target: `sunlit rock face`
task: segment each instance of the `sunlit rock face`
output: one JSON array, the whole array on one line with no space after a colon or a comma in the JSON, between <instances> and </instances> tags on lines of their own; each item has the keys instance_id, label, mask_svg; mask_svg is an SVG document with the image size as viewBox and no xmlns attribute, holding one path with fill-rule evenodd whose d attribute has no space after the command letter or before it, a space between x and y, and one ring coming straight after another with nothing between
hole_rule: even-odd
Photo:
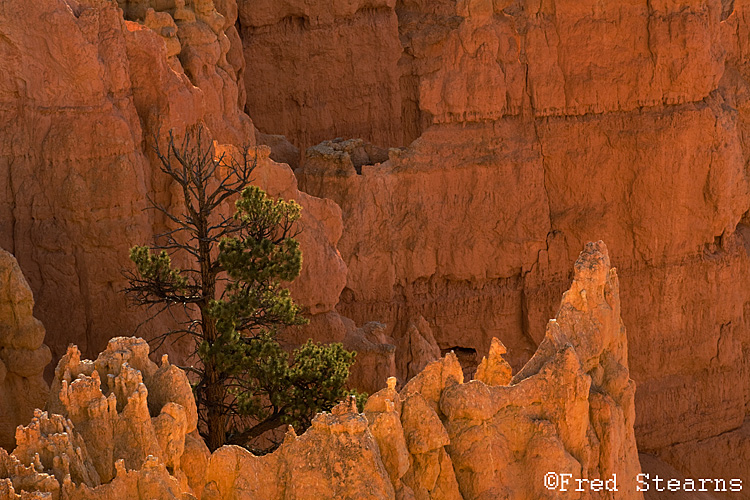
<instances>
[{"instance_id":1,"label":"sunlit rock face","mask_svg":"<svg viewBox=\"0 0 750 500\"><path fill-rule=\"evenodd\" d=\"M129 246L150 242L165 222L147 208L146 194L169 206L179 197L157 168L152 139L202 123L221 144L263 144L258 179L270 192L298 199L303 206L305 268L293 291L312 319L309 328L289 333L291 340L335 340L361 351L352 382L373 393L393 374L402 385L443 354L454 352L464 375L504 381L508 370L482 368L482 357L497 357L499 339L507 352L502 355L516 372L534 355L572 277L570 269L585 241L605 239L620 273L624 321L630 328L629 366L638 385L635 429L639 447L686 474L738 474L735 457L750 455L747 433L750 312L748 136L750 27L747 3L725 0L647 1L379 0L301 1L59 0L7 0L0 7L0 246L15 255L37 299L36 315L48 329L47 343L55 360L74 342L85 356L94 358L114 335L131 335L147 316L127 307L122 293ZM165 329L158 321L137 331L146 338ZM46 355L40 344L33 347L36 367ZM298 166L297 179L278 160ZM189 346L175 345L172 354L189 352Z\"/></svg>"},{"instance_id":2,"label":"sunlit rock face","mask_svg":"<svg viewBox=\"0 0 750 500\"><path fill-rule=\"evenodd\" d=\"M415 139L432 123L488 122L507 117L579 116L701 101L716 88L725 70L722 23L732 14L731 2L700 0L676 2L650 2L643 0L612 2L558 0L533 3L509 0L341 0L325 3L295 0L281 2L238 0L240 33L248 69L245 73L249 113L264 132L287 135L297 147L306 148L324 139L360 137L384 146L404 146Z\"/></svg>"},{"instance_id":3,"label":"sunlit rock face","mask_svg":"<svg viewBox=\"0 0 750 500\"><path fill-rule=\"evenodd\" d=\"M314 418L310 429L298 437L291 428L278 450L259 458L239 446L224 446L211 455L196 433L197 412L186 375L163 357L160 367L148 359L148 343L138 338L115 337L95 361L83 360L76 347L70 347L56 369L46 413L37 409L29 426L18 428L14 453L0 449L0 500L31 499L34 492L49 493L53 499L176 498L273 500L337 498L350 499L405 499L466 500L559 498L562 493L545 476L551 472L591 481L619 480L617 498L642 499L633 480L640 472L634 433L634 386L627 367L627 335L620 316L619 282L603 242L588 244L576 262L573 281L533 358L512 379L503 344L494 338L489 355L480 362L475 381L464 380L463 369L454 353L429 363L398 392L396 378L388 378L387 387L369 397L363 414L358 412L353 398ZM576 498L612 498L612 492L591 490Z\"/></svg>"},{"instance_id":4,"label":"sunlit rock face","mask_svg":"<svg viewBox=\"0 0 750 500\"><path fill-rule=\"evenodd\" d=\"M129 1L82 1L42 0L29 5L23 1L4 2L0 10L0 57L3 61L0 94L0 246L16 255L37 300L36 314L48 329L47 341L55 360L64 355L70 342L78 345L84 356L95 357L114 335L139 333L147 339L169 328L170 317L143 324L152 313L128 306L122 290L128 285L123 272L133 268L127 254L131 245L152 243L154 234L165 231L165 219L149 208L148 197L179 211L180 194L161 170L152 146L172 129L179 140L186 131L200 125L217 143L242 147L255 145L255 130L244 110L243 60L235 26L237 11L235 2ZM335 203L300 192L290 168L272 161L266 148L259 149L255 180L273 195L297 199L303 207L300 242L306 258L302 276L294 286L294 294L313 322L309 335L324 340L341 340L356 327L333 311L346 279L346 267L335 248L342 231L340 210ZM177 344L167 349L178 360L193 347Z\"/></svg>"},{"instance_id":5,"label":"sunlit rock face","mask_svg":"<svg viewBox=\"0 0 750 500\"><path fill-rule=\"evenodd\" d=\"M184 372L170 364L165 355L159 367L148 358L149 346L143 339L120 337L111 340L106 349L94 361L82 359L77 348L72 345L57 366L46 411L37 410L27 427L20 426L16 432L17 446L11 455L0 448L0 499L27 498L28 492L50 493L53 498L90 499L133 498L144 499L196 498L203 486L209 452L197 431L198 416L190 385Z\"/></svg>"},{"instance_id":6,"label":"sunlit rock face","mask_svg":"<svg viewBox=\"0 0 750 500\"><path fill-rule=\"evenodd\" d=\"M750 340L749 237L750 184L748 177L748 19L746 3L713 0L676 2L555 1L551 2L402 0L395 3L402 54L399 65L404 141L382 158L366 160L356 148L320 143L311 147L297 172L303 191L335 200L342 210L345 230L338 245L349 272L338 310L358 323L382 321L395 345L409 345L417 318L424 318L441 353L453 350L470 374L489 351L493 336L503 340L511 366L518 371L535 352L561 295L571 284L570 268L585 241L606 240L620 273L624 322L631 328L630 367L638 385L636 435L642 450L667 457L686 474L700 461L734 468L717 448L698 441L740 430L746 418ZM396 352L396 368L400 379L408 377L409 350ZM750 450L741 431L735 435L737 449ZM690 460L673 458L689 449Z\"/></svg>"},{"instance_id":7,"label":"sunlit rock face","mask_svg":"<svg viewBox=\"0 0 750 500\"><path fill-rule=\"evenodd\" d=\"M0 248L0 448L13 449L16 426L27 423L33 415L36 408L43 407L48 397L49 387L42 377L45 367L51 360L50 350L44 343L45 331L44 326L33 316L34 302L31 290L14 257Z\"/></svg>"}]
</instances>

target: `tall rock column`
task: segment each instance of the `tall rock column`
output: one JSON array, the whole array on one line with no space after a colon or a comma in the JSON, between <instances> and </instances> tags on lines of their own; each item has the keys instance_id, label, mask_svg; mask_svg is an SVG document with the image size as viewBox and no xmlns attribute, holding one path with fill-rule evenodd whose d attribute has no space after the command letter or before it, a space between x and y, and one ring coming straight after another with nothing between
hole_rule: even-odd
<instances>
[{"instance_id":1,"label":"tall rock column","mask_svg":"<svg viewBox=\"0 0 750 500\"><path fill-rule=\"evenodd\" d=\"M26 424L33 416L35 408L44 407L50 389L42 376L45 367L51 360L50 350L44 343L45 330L40 321L33 316L34 301L31 290L22 273L15 258L9 253L0 248L0 446L9 450L13 449L15 430L18 425Z\"/></svg>"}]
</instances>

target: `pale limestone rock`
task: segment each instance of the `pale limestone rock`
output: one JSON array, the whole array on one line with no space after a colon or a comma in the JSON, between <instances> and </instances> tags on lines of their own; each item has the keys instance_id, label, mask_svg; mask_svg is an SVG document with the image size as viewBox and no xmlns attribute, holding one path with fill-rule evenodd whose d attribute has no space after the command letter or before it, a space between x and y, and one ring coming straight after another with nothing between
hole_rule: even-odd
<instances>
[{"instance_id":1,"label":"pale limestone rock","mask_svg":"<svg viewBox=\"0 0 750 500\"><path fill-rule=\"evenodd\" d=\"M233 499L262 500L294 499L299 500L328 498L377 500L394 499L394 491L387 470L380 460L380 453L364 416L357 413L352 401L345 401L328 413L318 415L313 421L312 427L299 438L290 431L281 447L272 454L257 458L242 448L231 446L220 448L211 456L207 477L207 483L202 496L203 500Z\"/></svg>"},{"instance_id":2,"label":"pale limestone rock","mask_svg":"<svg viewBox=\"0 0 750 500\"><path fill-rule=\"evenodd\" d=\"M18 428L16 439L17 445L13 452L13 456L20 462L24 464L38 463L62 485L67 475L74 482L78 484L86 484L92 488L102 483L100 477L92 462L84 440L74 429L72 422L60 415L43 412L36 410L34 417L28 426Z\"/></svg>"},{"instance_id":3,"label":"pale limestone rock","mask_svg":"<svg viewBox=\"0 0 750 500\"><path fill-rule=\"evenodd\" d=\"M199 497L205 480L208 450L196 435L197 412L190 385L184 372L171 365L165 354L160 368L148 358L149 346L143 339L118 337L111 340L107 348L94 361L82 360L78 348L71 346L56 368L48 408L55 413L37 411L29 426L17 428L16 436L17 446L12 455L1 457L0 477L9 478L14 492L52 491L63 498L82 499L138 498L142 499ZM17 498L9 488L2 500Z\"/></svg>"},{"instance_id":4,"label":"pale limestone rock","mask_svg":"<svg viewBox=\"0 0 750 500\"><path fill-rule=\"evenodd\" d=\"M381 406L377 400L367 402L365 409L365 414L368 420L369 427L379 447L381 459L395 489L398 490L402 485L401 479L410 467L410 457L402 426L400 413L392 400L383 398L384 408L379 411L373 408ZM393 392L396 398L400 402L397 393Z\"/></svg>"},{"instance_id":5,"label":"pale limestone rock","mask_svg":"<svg viewBox=\"0 0 750 500\"><path fill-rule=\"evenodd\" d=\"M451 352L443 358L427 365L425 369L405 385L401 392L402 399L413 393L418 393L424 398L431 408L440 415L439 403L443 392L446 388L459 384L462 384L464 380L461 366L455 354Z\"/></svg>"},{"instance_id":6,"label":"pale limestone rock","mask_svg":"<svg viewBox=\"0 0 750 500\"><path fill-rule=\"evenodd\" d=\"M401 418L407 445L412 458L411 467L404 476L403 483L410 488L416 499L443 499L448 500L461 499L451 460L446 453L445 446L450 445L450 438L439 417L419 392L413 392L403 400Z\"/></svg>"},{"instance_id":7,"label":"pale limestone rock","mask_svg":"<svg viewBox=\"0 0 750 500\"><path fill-rule=\"evenodd\" d=\"M86 373L92 364L88 362L81 373L80 354L73 347L57 367L53 388L60 387L58 396L51 395L50 408L68 417L87 443L102 481L107 482L113 477L115 462L122 459L127 468L138 469L149 455L158 456L171 470L177 470L187 434L194 431L197 425L197 412L188 380L183 372L171 366L165 356L161 367L150 361L148 344L141 339L119 337L111 340L106 350L93 362L93 371ZM147 387L153 383L155 392L150 396Z\"/></svg>"}]
</instances>

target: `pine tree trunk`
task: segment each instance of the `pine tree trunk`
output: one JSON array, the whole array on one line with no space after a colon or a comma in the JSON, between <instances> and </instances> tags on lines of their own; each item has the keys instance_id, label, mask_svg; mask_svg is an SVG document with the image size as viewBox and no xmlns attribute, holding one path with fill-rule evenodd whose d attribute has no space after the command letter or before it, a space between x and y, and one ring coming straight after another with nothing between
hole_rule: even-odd
<instances>
[{"instance_id":1,"label":"pine tree trunk","mask_svg":"<svg viewBox=\"0 0 750 500\"><path fill-rule=\"evenodd\" d=\"M222 408L226 397L226 390L223 382L218 375L214 366L209 360L204 360L204 368L207 381L206 396L205 404L207 408L207 418L208 434L207 445L212 452L225 444L226 434L226 415Z\"/></svg>"},{"instance_id":2,"label":"pine tree trunk","mask_svg":"<svg viewBox=\"0 0 750 500\"><path fill-rule=\"evenodd\" d=\"M224 406L227 394L224 378L212 357L208 355L207 359L202 359L206 383L205 404L207 412L208 441L207 445L212 452L225 444L227 425L227 416ZM210 346L214 345L218 338L215 320L208 313L208 307L211 301L215 299L216 289L216 277L211 271L211 247L208 241L208 222L201 202L199 219L196 224L199 240L199 259L203 301L200 305L201 321L204 338Z\"/></svg>"},{"instance_id":3,"label":"pine tree trunk","mask_svg":"<svg viewBox=\"0 0 750 500\"><path fill-rule=\"evenodd\" d=\"M252 439L256 438L269 431L281 427L283 414L275 414L260 422L254 426L240 433L234 435L229 443L242 446Z\"/></svg>"}]
</instances>

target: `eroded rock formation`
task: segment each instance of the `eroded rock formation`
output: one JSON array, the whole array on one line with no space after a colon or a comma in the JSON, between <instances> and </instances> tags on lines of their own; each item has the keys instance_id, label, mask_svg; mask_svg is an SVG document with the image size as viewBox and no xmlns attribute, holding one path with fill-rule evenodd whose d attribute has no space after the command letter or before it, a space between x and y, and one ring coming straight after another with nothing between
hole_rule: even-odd
<instances>
[{"instance_id":1,"label":"eroded rock formation","mask_svg":"<svg viewBox=\"0 0 750 500\"><path fill-rule=\"evenodd\" d=\"M237 7L234 0L215 2L211 0L195 0L188 2L184 0L159 1L153 0L117 0L118 4L123 11L125 19L136 21L148 27L163 39L167 50L167 60L176 73L188 75L190 82L198 88L201 94L204 113L202 118L210 129L215 139L223 143L241 145L254 139L251 120L241 111L244 107L244 85L241 81L245 67L241 51L241 43L235 27L237 16Z\"/></svg>"},{"instance_id":2,"label":"eroded rock formation","mask_svg":"<svg viewBox=\"0 0 750 500\"><path fill-rule=\"evenodd\" d=\"M170 364L165 354L160 367L150 361L148 344L142 339L118 337L113 339L95 361L82 360L77 347L71 347L57 366L46 411L37 410L30 424L16 431L17 446L11 455L0 448L0 499L25 498L32 491L51 493L53 499L97 499L130 498L149 499L190 498L196 487L198 497L203 486L209 452L197 432L198 416L190 385L184 372Z\"/></svg>"},{"instance_id":3,"label":"eroded rock formation","mask_svg":"<svg viewBox=\"0 0 750 500\"><path fill-rule=\"evenodd\" d=\"M42 377L44 369L51 360L50 350L44 343L45 331L44 326L33 315L34 302L32 293L14 257L0 248L0 448L13 449L15 428L28 422L36 408L43 407L48 397L49 387Z\"/></svg>"},{"instance_id":4,"label":"eroded rock formation","mask_svg":"<svg viewBox=\"0 0 750 500\"><path fill-rule=\"evenodd\" d=\"M377 0L305 1L55 0L9 1L0 4L0 245L16 254L38 301L37 315L49 328L48 344L57 359L72 341L89 357L103 349L112 332L131 333L143 318L125 307L121 270L128 267L127 247L148 242L164 223L144 210L146 192L169 205L177 196L155 167L151 137L205 122L222 143L268 142L274 159L295 163L296 151L329 139L309 153L299 174L299 190L287 169L264 158L259 173L280 185L267 190L299 198L306 209L305 273L294 291L313 313L310 329L291 333L291 339L341 340L366 351L362 365L381 370L357 383L377 389L392 366L404 382L440 353L455 349L471 374L499 337L510 365L518 370L535 353L560 295L570 284L570 266L585 240L607 240L622 278L623 316L631 328L630 363L638 385L636 434L642 450L658 455L685 474L699 474L708 464L729 472L737 465L725 455L746 456L750 325L750 183L748 176L750 21L747 2L716 0L645 1ZM362 138L384 147L412 145L386 151L349 138ZM357 327L375 320L386 328ZM254 131L245 109L262 130Z\"/></svg>"},{"instance_id":5,"label":"eroded rock formation","mask_svg":"<svg viewBox=\"0 0 750 500\"><path fill-rule=\"evenodd\" d=\"M750 205L747 97L748 93L747 3L713 1L657 2L642 0L620 2L411 1L395 3L403 52L400 64L402 111L400 120L409 148L390 150L390 159L363 165L359 176L348 151L326 156L313 146L298 173L303 191L335 200L341 206L345 227L339 246L350 273L337 310L357 322L384 321L396 346L405 341L413 318L425 317L439 347L487 355L493 336L502 339L510 364L518 370L535 351L559 296L570 284L569 268L583 242L601 238L608 242L622 279L623 319L633 329L630 353L632 375L638 383L636 436L642 449L668 458L686 474L699 460L708 465L729 460L700 440L736 431L732 447L750 449L741 429L746 421L750 307L747 215ZM693 457L679 462L672 446ZM399 376L407 375L397 353Z\"/></svg>"},{"instance_id":6,"label":"eroded rock formation","mask_svg":"<svg viewBox=\"0 0 750 500\"><path fill-rule=\"evenodd\" d=\"M235 1L176 1L41 0L31 5L16 0L0 5L0 58L3 62L0 91L0 246L16 254L38 301L37 315L49 328L47 341L56 360L65 354L69 342L77 344L85 355L94 356L105 347L114 332L131 334L148 315L128 307L122 291L126 284L122 271L131 267L127 252L132 245L151 243L154 234L164 231L164 220L147 208L147 194L166 206L176 206L180 196L159 169L153 150L154 139L162 140L171 129L179 140L189 128L203 124L213 139L236 146L255 145L255 130L244 112L243 70L244 65L236 30L237 7ZM345 281L346 268L335 247L342 231L340 209L332 202L301 193L289 168L269 160L267 150L261 150L256 180L269 192L298 200L304 206L301 242L306 261L302 279L295 286L296 299L309 310L318 332L333 332L321 340L343 339L348 330L333 310ZM158 320L137 331L146 338L167 328ZM191 350L186 346L173 346L174 355Z\"/></svg>"},{"instance_id":7,"label":"eroded rock formation","mask_svg":"<svg viewBox=\"0 0 750 500\"><path fill-rule=\"evenodd\" d=\"M397 393L395 378L368 400L363 414L358 413L353 398L314 418L311 428L299 437L290 428L281 447L271 454L258 457L237 446L225 446L210 455L196 434L197 413L186 376L164 358L160 367L148 360L148 345L139 338L114 338L94 362L81 360L79 351L72 346L57 367L47 412L37 411L30 425L17 430L18 445L11 455L0 448L0 500L26 499L31 492L50 492L53 499L178 498L271 500L292 499L399 499L466 500L559 498L560 493L545 487L544 476L551 471L591 480L621 477L617 499L642 499L632 480L640 471L633 429L635 388L628 371L626 330L621 321L618 279L603 242L588 244L576 263L572 288L564 294L556 319L550 321L537 353L511 381L502 343L495 339L489 356L482 361L475 381L464 381L462 367L453 353L429 364ZM575 498L611 498L610 493L591 491Z\"/></svg>"}]
</instances>

